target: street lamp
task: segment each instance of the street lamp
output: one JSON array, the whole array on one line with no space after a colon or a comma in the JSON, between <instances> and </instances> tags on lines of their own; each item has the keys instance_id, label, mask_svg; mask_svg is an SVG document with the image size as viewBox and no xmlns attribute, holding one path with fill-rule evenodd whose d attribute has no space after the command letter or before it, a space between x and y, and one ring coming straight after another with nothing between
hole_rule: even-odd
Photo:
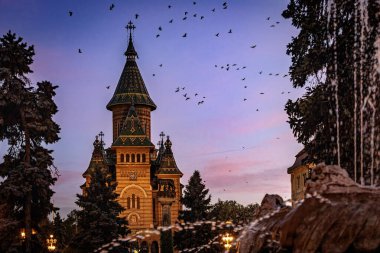
<instances>
[{"instance_id":1,"label":"street lamp","mask_svg":"<svg viewBox=\"0 0 380 253\"><path fill-rule=\"evenodd\" d=\"M56 247L55 244L57 243L57 239L52 238L55 237L51 234L49 239L47 239L48 249L51 252L55 251Z\"/></svg>"},{"instance_id":2,"label":"street lamp","mask_svg":"<svg viewBox=\"0 0 380 253\"><path fill-rule=\"evenodd\" d=\"M226 250L227 253L232 246L231 242L232 242L234 238L228 233L227 233L222 237L223 243L224 241L224 246Z\"/></svg>"}]
</instances>

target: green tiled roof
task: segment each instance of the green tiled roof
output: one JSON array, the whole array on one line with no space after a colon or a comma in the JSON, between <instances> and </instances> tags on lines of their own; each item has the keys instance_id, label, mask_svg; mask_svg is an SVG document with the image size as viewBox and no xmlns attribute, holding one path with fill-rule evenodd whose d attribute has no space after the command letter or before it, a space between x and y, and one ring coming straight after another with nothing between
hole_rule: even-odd
<instances>
[{"instance_id":1,"label":"green tiled roof","mask_svg":"<svg viewBox=\"0 0 380 253\"><path fill-rule=\"evenodd\" d=\"M96 139L93 144L94 148L91 159L89 165L87 169L82 175L84 177L92 172L93 169L97 167L103 168L107 168L107 164L106 162L105 155L103 147L103 143L100 143L103 141L99 141L97 135Z\"/></svg>"},{"instance_id":2,"label":"green tiled roof","mask_svg":"<svg viewBox=\"0 0 380 253\"><path fill-rule=\"evenodd\" d=\"M113 147L116 146L145 146L154 147L154 146L146 135L141 125L137 114L135 110L135 107L132 105L129 109L127 117L119 133L119 135L112 145Z\"/></svg>"},{"instance_id":3,"label":"green tiled roof","mask_svg":"<svg viewBox=\"0 0 380 253\"><path fill-rule=\"evenodd\" d=\"M127 60L112 98L106 106L108 110L111 110L112 106L123 104L127 104L130 105L134 103L136 105L145 105L150 106L152 110L156 110L156 105L150 97L137 64L135 59L137 56L137 52L135 51L131 37L130 36L128 48L125 54L127 56Z\"/></svg>"},{"instance_id":4,"label":"green tiled roof","mask_svg":"<svg viewBox=\"0 0 380 253\"><path fill-rule=\"evenodd\" d=\"M160 159L159 170L158 168L157 174L171 174L180 175L182 176L183 174L178 168L171 148L172 144L169 138L170 137L168 137L165 143L165 150L161 156Z\"/></svg>"}]
</instances>

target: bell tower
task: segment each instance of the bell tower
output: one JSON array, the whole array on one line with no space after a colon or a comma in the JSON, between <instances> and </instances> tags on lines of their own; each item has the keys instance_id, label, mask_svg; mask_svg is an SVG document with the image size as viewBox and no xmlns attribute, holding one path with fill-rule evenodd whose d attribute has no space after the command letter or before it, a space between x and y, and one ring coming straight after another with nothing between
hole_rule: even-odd
<instances>
[{"instance_id":1,"label":"bell tower","mask_svg":"<svg viewBox=\"0 0 380 253\"><path fill-rule=\"evenodd\" d=\"M134 104L136 112L138 116L142 127L149 140L151 139L151 120L150 113L157 108L150 96L136 62L138 55L134 47L132 36L134 29L136 28L130 20L126 28L129 33L129 41L127 49L124 54L126 57L126 62L114 93L106 108L112 112L113 124L113 141L115 141L119 135L123 121L128 112L131 105Z\"/></svg>"}]
</instances>

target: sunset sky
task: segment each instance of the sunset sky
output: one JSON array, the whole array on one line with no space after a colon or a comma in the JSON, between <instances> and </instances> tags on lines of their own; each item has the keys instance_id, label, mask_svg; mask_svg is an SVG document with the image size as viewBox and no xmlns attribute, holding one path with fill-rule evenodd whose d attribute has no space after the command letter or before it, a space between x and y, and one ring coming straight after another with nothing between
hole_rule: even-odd
<instances>
[{"instance_id":1,"label":"sunset sky","mask_svg":"<svg viewBox=\"0 0 380 253\"><path fill-rule=\"evenodd\" d=\"M55 163L61 175L55 186L54 204L60 208L63 215L75 208L75 194L80 192L79 186L85 182L81 175L88 167L95 136L102 130L105 134L106 147L111 146L112 130L111 112L104 108L112 96L126 59L123 54L127 47L128 35L125 27L130 19L135 24L134 45L139 55L137 63L151 97L158 107L152 113L152 143L158 143L160 131L170 135L177 164L184 175L181 182L186 185L194 170L199 170L211 193L213 202L219 200L235 200L243 204L260 202L265 193L275 193L290 199L290 177L285 170L294 163L295 156L302 147L296 141L288 124L284 106L288 98L294 99L302 95L302 91L293 89L289 77L283 77L288 71L291 57L286 55L286 46L298 31L280 16L288 1L282 0L229 0L225 10L221 0L104 0L100 1L80 0L51 1L47 0L0 0L0 34L4 34L9 30L24 38L27 43L34 45L36 54L32 68L34 72L30 77L33 82L48 80L59 86L55 100L59 109L55 119L62 128L59 142L50 146L54 151ZM0 149L1 155L5 153L6 147L2 142ZM181 92L175 93L176 87L186 87ZM204 96L205 104L196 104ZM191 97L187 102L183 96L184 93ZM110 12L109 7L113 3L115 7Z\"/></svg>"}]
</instances>

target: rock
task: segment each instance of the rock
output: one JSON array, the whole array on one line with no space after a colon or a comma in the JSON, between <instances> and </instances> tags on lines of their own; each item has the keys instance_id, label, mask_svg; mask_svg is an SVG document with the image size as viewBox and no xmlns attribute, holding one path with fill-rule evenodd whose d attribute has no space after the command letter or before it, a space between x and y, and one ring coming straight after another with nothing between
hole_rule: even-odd
<instances>
[{"instance_id":1,"label":"rock","mask_svg":"<svg viewBox=\"0 0 380 253\"><path fill-rule=\"evenodd\" d=\"M326 166L322 164L316 167L312 174L311 180L306 183L306 199L293 209L286 207L274 212L271 217L256 220L246 231L240 242L239 252L288 252L303 253L326 252L332 253L345 252L380 252L380 188L362 187L350 179L346 171L337 166Z\"/></svg>"}]
</instances>

